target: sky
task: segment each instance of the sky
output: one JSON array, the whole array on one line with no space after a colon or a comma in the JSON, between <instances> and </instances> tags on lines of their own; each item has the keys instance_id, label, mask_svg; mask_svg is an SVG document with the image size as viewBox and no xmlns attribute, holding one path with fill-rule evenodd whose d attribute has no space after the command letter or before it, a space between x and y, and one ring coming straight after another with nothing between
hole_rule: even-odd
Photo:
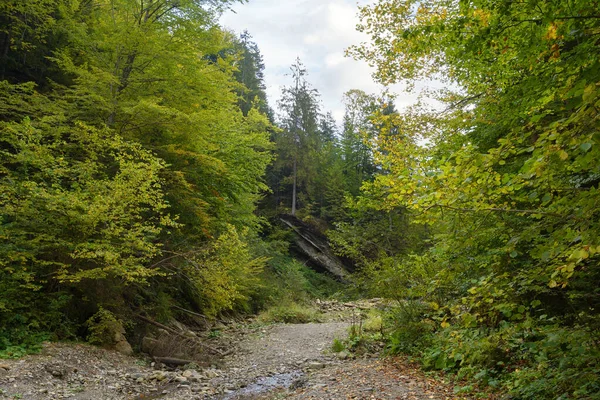
<instances>
[{"instance_id":1,"label":"sky","mask_svg":"<svg viewBox=\"0 0 600 400\"><path fill-rule=\"evenodd\" d=\"M344 93L352 89L360 89L368 93L379 94L383 88L374 81L371 75L373 71L365 62L345 57L344 52L348 46L369 40L366 35L357 31L356 26L359 21L357 7L374 1L371 0L320 0L251 0L247 3L235 5L221 17L221 25L237 33L248 30L257 44L264 58L265 66L265 78L270 105L275 108L283 86L291 85L290 67L298 56L309 71L307 79L320 93L323 107L322 112L331 111L339 124L343 120L344 109L342 98ZM397 105L400 109L416 100L416 96L404 93L398 85L389 90L399 94Z\"/></svg>"}]
</instances>

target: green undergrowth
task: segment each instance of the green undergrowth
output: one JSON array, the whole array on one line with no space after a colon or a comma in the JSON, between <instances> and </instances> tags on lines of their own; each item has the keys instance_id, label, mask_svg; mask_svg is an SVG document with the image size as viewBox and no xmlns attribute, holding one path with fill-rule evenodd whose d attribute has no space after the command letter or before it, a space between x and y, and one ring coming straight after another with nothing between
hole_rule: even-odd
<instances>
[{"instance_id":1,"label":"green undergrowth","mask_svg":"<svg viewBox=\"0 0 600 400\"><path fill-rule=\"evenodd\" d=\"M268 257L268 261L261 275L261 289L257 291L252 299L252 303L256 311L260 311L270 307L296 303L301 304L306 304L316 298L323 299L339 296L344 290L345 286L327 274L315 272L304 263L290 256L288 247L291 240L287 231L274 228L266 239L255 245L255 251L260 256Z\"/></svg>"},{"instance_id":2,"label":"green undergrowth","mask_svg":"<svg viewBox=\"0 0 600 400\"><path fill-rule=\"evenodd\" d=\"M588 330L563 327L557 319L526 316L521 322L500 321L496 327L474 326L465 326L448 317L448 310L438 309L430 304L412 301L404 304L388 312L383 321L388 353L408 355L421 361L423 368L430 371L441 371L451 374L457 381L465 382L455 388L457 393L473 393L492 391L506 393L516 399L600 399L600 354L594 332Z\"/></svg>"},{"instance_id":3,"label":"green undergrowth","mask_svg":"<svg viewBox=\"0 0 600 400\"><path fill-rule=\"evenodd\" d=\"M264 278L265 286L258 301L262 307L259 316L259 320L266 323L280 322L285 323L299 323L316 322L321 320L321 313L311 305L312 301L317 298L323 299L336 295L342 286L329 276L315 272L299 261L287 256L281 255L272 259L269 263L269 268L265 271Z\"/></svg>"},{"instance_id":4,"label":"green undergrowth","mask_svg":"<svg viewBox=\"0 0 600 400\"><path fill-rule=\"evenodd\" d=\"M66 293L60 293L49 300L36 293L26 295L23 295L8 308L0 300L0 359L19 358L29 354L39 353L42 348L43 342L50 340L68 340L74 338L76 325L60 311L72 300ZM12 289L6 286L0 285L0 289L6 289L4 293L11 293Z\"/></svg>"},{"instance_id":5,"label":"green undergrowth","mask_svg":"<svg viewBox=\"0 0 600 400\"><path fill-rule=\"evenodd\" d=\"M298 323L321 322L321 313L313 307L296 303L288 303L286 304L272 306L261 313L258 317L259 321L266 323Z\"/></svg>"},{"instance_id":6,"label":"green undergrowth","mask_svg":"<svg viewBox=\"0 0 600 400\"><path fill-rule=\"evenodd\" d=\"M368 311L355 314L352 319L351 325L348 329L348 337L344 339L335 338L331 346L331 351L335 353L347 352L350 357L367 353L375 353L380 351L385 337L383 322L383 316L380 310L368 310Z\"/></svg>"}]
</instances>

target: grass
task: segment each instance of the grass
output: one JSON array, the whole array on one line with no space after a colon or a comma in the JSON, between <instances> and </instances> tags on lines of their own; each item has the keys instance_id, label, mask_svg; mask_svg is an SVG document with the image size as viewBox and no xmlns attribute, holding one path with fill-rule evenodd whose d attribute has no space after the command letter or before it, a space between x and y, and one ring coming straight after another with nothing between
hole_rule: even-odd
<instances>
[{"instance_id":1,"label":"grass","mask_svg":"<svg viewBox=\"0 0 600 400\"><path fill-rule=\"evenodd\" d=\"M321 313L314 308L293 302L290 303L273 306L262 312L258 317L259 321L266 323L297 323L320 322Z\"/></svg>"}]
</instances>

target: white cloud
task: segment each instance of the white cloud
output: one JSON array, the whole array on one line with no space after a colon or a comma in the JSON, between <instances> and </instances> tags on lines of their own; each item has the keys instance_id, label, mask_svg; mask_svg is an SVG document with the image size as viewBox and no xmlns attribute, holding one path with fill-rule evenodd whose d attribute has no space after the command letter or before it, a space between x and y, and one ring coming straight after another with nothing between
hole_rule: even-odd
<instances>
[{"instance_id":1,"label":"white cloud","mask_svg":"<svg viewBox=\"0 0 600 400\"><path fill-rule=\"evenodd\" d=\"M271 105L275 107L283 86L290 85L289 68L298 56L308 69L308 80L320 92L324 112L331 111L338 122L342 121L343 114L342 95L350 89L360 89L370 93L379 93L382 89L371 77L372 70L366 63L344 57L344 50L351 45L361 43L369 38L354 29L359 21L357 15L358 10L356 0L250 0L249 3L234 6L235 13L229 12L224 15L221 20L222 25L237 32L248 30L258 45L264 58L267 92ZM399 106L414 102L414 96L405 96L398 102ZM363 4L373 0L361 0ZM400 86L392 89L401 90Z\"/></svg>"},{"instance_id":2,"label":"white cloud","mask_svg":"<svg viewBox=\"0 0 600 400\"><path fill-rule=\"evenodd\" d=\"M303 43L304 41L304 44L310 45L318 43L321 39L321 37L317 34L311 34L304 36Z\"/></svg>"},{"instance_id":3,"label":"white cloud","mask_svg":"<svg viewBox=\"0 0 600 400\"><path fill-rule=\"evenodd\" d=\"M325 59L325 64L329 67L334 67L348 61L344 56L344 54L340 52L335 52L337 53L332 53L327 55Z\"/></svg>"}]
</instances>

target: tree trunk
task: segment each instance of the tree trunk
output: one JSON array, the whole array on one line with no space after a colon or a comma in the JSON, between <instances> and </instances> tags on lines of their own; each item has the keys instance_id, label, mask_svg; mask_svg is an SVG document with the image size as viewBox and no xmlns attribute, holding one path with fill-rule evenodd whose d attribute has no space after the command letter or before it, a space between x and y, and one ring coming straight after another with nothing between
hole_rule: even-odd
<instances>
[{"instance_id":1,"label":"tree trunk","mask_svg":"<svg viewBox=\"0 0 600 400\"><path fill-rule=\"evenodd\" d=\"M296 207L297 187L297 156L294 156L293 171L293 185L292 202L292 206L291 215L295 216L296 212Z\"/></svg>"}]
</instances>

